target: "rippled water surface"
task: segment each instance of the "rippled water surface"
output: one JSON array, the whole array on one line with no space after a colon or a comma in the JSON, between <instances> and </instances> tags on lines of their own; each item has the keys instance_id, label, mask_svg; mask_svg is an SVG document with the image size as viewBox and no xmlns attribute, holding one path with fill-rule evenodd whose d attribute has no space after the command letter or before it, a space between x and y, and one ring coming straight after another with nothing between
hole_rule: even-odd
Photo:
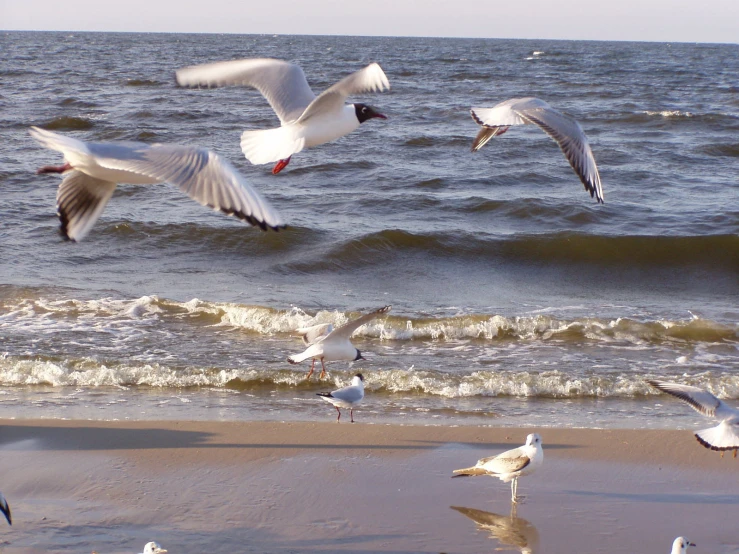
<instances>
[{"instance_id":1,"label":"rippled water surface","mask_svg":"<svg viewBox=\"0 0 739 554\"><path fill-rule=\"evenodd\" d=\"M432 423L468 421L505 425L570 423L583 426L692 426L696 419L688 407L653 395L643 379L657 376L705 386L724 398L739 399L739 45L727 45L444 39L138 34L3 33L0 37L0 188L0 416L29 417L232 419L276 419L332 417L313 393L343 383L357 370L367 377L366 419ZM75 244L60 239L54 205L58 176L35 176L36 167L62 161L60 155L37 146L26 131L36 124L86 140L134 140L202 145L227 157L280 211L290 228L268 234L201 207L169 185L120 187L86 241ZM240 131L273 127L279 122L259 93L241 88L177 89L172 72L182 66L237 57L275 57L299 62L316 92L371 61L380 61L392 85L390 92L362 97L390 118L371 121L338 142L301 152L279 176L247 162L239 150ZM585 192L556 145L537 128L514 128L473 155L469 150L477 128L467 110L517 96L537 96L578 119L590 139L603 182L605 205L598 205ZM356 342L368 359L360 364L333 363L329 384L304 383L305 367L290 366L284 359L302 348L292 332L297 326L326 321L337 323L385 304L394 305L391 314L360 330Z\"/></svg>"}]
</instances>

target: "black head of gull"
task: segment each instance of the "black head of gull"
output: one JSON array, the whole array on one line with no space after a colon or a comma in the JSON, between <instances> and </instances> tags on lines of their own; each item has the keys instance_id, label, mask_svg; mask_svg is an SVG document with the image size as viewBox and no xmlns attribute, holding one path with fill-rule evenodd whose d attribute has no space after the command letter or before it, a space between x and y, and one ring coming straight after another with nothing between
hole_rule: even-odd
<instances>
[{"instance_id":1,"label":"black head of gull","mask_svg":"<svg viewBox=\"0 0 739 554\"><path fill-rule=\"evenodd\" d=\"M364 378L362 374L360 373L356 374L355 377L358 377L363 383L364 379ZM363 357L362 359L364 359Z\"/></svg>"},{"instance_id":2,"label":"black head of gull","mask_svg":"<svg viewBox=\"0 0 739 554\"><path fill-rule=\"evenodd\" d=\"M355 110L356 116L360 124L370 119L375 118L388 119L385 115L379 112L371 106L360 103L353 104Z\"/></svg>"}]
</instances>

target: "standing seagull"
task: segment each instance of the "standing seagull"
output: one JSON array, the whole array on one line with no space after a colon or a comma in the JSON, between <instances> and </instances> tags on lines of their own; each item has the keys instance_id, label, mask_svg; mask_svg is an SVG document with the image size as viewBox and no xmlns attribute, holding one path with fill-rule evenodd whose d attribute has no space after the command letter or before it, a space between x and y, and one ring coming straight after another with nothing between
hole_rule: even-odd
<instances>
[{"instance_id":1,"label":"standing seagull","mask_svg":"<svg viewBox=\"0 0 739 554\"><path fill-rule=\"evenodd\" d=\"M350 95L389 89L389 81L378 63L373 63L341 80L316 97L308 84L303 70L297 65L280 60L266 59L247 59L212 63L184 68L176 72L177 83L181 86L202 86L241 85L256 88L267 100L281 121L281 127L267 130L245 131L241 138L241 148L247 159L254 165L277 162L272 171L275 175L287 166L292 155L304 149L335 140L353 131L370 118L387 118L370 106L361 103L351 104L344 103Z\"/></svg>"},{"instance_id":2,"label":"standing seagull","mask_svg":"<svg viewBox=\"0 0 739 554\"><path fill-rule=\"evenodd\" d=\"M536 124L558 143L565 156L587 190L599 203L603 203L603 192L597 166L585 133L577 121L552 108L549 104L539 99L531 97L527 98L515 98L504 101L491 108L471 108L472 117L482 128L473 142L472 151L477 151L493 137L504 134L511 125Z\"/></svg>"},{"instance_id":3,"label":"standing seagull","mask_svg":"<svg viewBox=\"0 0 739 554\"><path fill-rule=\"evenodd\" d=\"M351 422L354 423L353 416L353 407L361 402L364 397L364 388L363 384L364 378L362 374L357 374L353 377L351 385L328 393L317 393L322 399L334 405L338 413L337 422L339 422L341 415L340 408L350 409Z\"/></svg>"},{"instance_id":4,"label":"standing seagull","mask_svg":"<svg viewBox=\"0 0 739 554\"><path fill-rule=\"evenodd\" d=\"M5 498L1 492L0 494L0 512L2 512L9 524L12 525L12 520L11 511L9 506Z\"/></svg>"},{"instance_id":5,"label":"standing seagull","mask_svg":"<svg viewBox=\"0 0 739 554\"><path fill-rule=\"evenodd\" d=\"M42 146L64 153L65 164L60 166L44 166L37 173L63 173L64 177L57 192L57 205L63 235L68 239L79 241L86 236L103 211L118 183L141 184L154 184L166 181L172 183L198 203L237 217L264 230L271 228L276 231L285 226L280 216L262 196L250 186L230 163L209 150L198 147L128 142L86 143L73 138L32 126L30 133Z\"/></svg>"},{"instance_id":6,"label":"standing seagull","mask_svg":"<svg viewBox=\"0 0 739 554\"><path fill-rule=\"evenodd\" d=\"M497 477L504 482L511 481L512 503L518 502L517 490L517 482L519 477L534 472L543 462L542 440L539 434L528 434L525 445L505 452L498 455L481 459L472 467L453 471L455 477L486 475Z\"/></svg>"},{"instance_id":7,"label":"standing seagull","mask_svg":"<svg viewBox=\"0 0 739 554\"><path fill-rule=\"evenodd\" d=\"M674 541L672 547L671 554L686 554L687 550L689 546L695 547L696 544L689 542L687 538L683 537L677 537Z\"/></svg>"},{"instance_id":8,"label":"standing seagull","mask_svg":"<svg viewBox=\"0 0 739 554\"><path fill-rule=\"evenodd\" d=\"M724 451L733 450L733 457L736 458L739 447L739 410L728 406L721 400L709 392L699 388L691 386L649 379L648 383L652 386L684 401L700 413L705 416L717 419L721 421L718 426L696 432L695 436L700 444L712 450L721 451L723 456Z\"/></svg>"},{"instance_id":9,"label":"standing seagull","mask_svg":"<svg viewBox=\"0 0 739 554\"><path fill-rule=\"evenodd\" d=\"M363 358L360 351L351 344L350 339L355 330L380 315L389 312L392 306L388 305L347 323L334 331L332 324L322 324L297 330L303 335L303 341L310 346L303 353L288 357L287 361L292 364L296 364L308 359L312 358L312 364L306 379L310 379L317 359L321 360L322 368L319 379L324 378L326 370L324 361L356 361Z\"/></svg>"}]
</instances>

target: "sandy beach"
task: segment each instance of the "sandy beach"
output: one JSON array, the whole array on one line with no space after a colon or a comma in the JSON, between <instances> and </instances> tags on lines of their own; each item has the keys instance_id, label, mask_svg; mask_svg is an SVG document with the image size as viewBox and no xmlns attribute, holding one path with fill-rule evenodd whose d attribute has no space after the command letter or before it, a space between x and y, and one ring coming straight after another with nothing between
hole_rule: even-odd
<instances>
[{"instance_id":1,"label":"sandy beach","mask_svg":"<svg viewBox=\"0 0 739 554\"><path fill-rule=\"evenodd\" d=\"M635 553L668 551L673 537L684 534L699 545L697 552L739 553L736 516L739 511L739 461L702 448L688 431L664 431L415 426L321 423L240 422L101 422L45 420L3 420L0 424L0 485L13 510L13 527L3 525L0 546L4 553L76 552L121 553L139 552L147 541L156 540L171 552L302 552L473 553L498 551ZM520 479L519 492L527 497L511 515L510 486L491 478L450 479L451 470L473 464L477 459L518 445L534 430L542 434L546 461L538 473Z\"/></svg>"}]
</instances>

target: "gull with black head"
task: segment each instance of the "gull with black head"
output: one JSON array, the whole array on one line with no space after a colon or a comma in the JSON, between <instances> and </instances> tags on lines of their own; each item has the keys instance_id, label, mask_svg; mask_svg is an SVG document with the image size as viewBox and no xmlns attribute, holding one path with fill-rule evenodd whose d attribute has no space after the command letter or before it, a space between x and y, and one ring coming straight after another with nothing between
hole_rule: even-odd
<instances>
[{"instance_id":1,"label":"gull with black head","mask_svg":"<svg viewBox=\"0 0 739 554\"><path fill-rule=\"evenodd\" d=\"M288 357L287 361L292 364L296 364L308 359L312 359L311 367L306 379L310 379L313 374L316 360L321 360L322 370L318 379L325 377L326 370L324 362L339 361L357 361L363 358L359 349L353 346L350 340L352 334L359 328L373 319L390 311L391 306L387 305L347 323L335 330L331 324L321 324L297 330L302 335L303 341L309 347L300 354Z\"/></svg>"},{"instance_id":2,"label":"gull with black head","mask_svg":"<svg viewBox=\"0 0 739 554\"><path fill-rule=\"evenodd\" d=\"M281 126L274 129L246 131L241 135L241 148L246 158L255 165L277 162L272 171L276 175L289 164L292 155L304 149L333 141L355 130L364 122L374 118L387 119L385 115L368 105L360 103L346 104L347 97L353 95L389 89L389 81L378 63L372 63L339 81L317 96L313 93L300 66L283 60L261 58L218 62L182 68L176 72L177 83L181 86L206 86L239 85L256 88L266 99L280 120Z\"/></svg>"}]
</instances>

